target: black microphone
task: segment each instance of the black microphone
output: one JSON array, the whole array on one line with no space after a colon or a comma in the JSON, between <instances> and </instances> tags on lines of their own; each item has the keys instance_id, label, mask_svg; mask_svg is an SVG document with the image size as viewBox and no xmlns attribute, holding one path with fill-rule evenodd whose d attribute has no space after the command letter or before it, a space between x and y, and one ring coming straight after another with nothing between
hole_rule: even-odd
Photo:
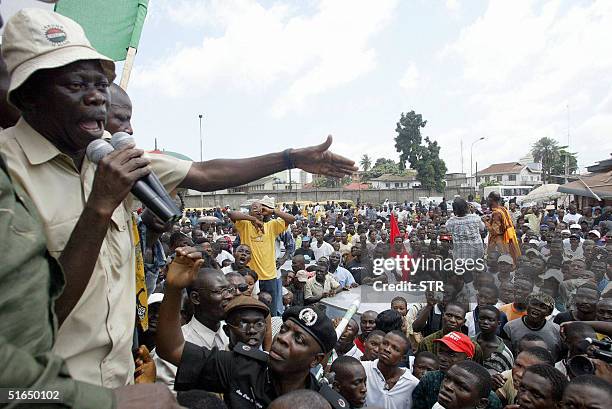
<instances>
[{"instance_id":1,"label":"black microphone","mask_svg":"<svg viewBox=\"0 0 612 409\"><path fill-rule=\"evenodd\" d=\"M154 190L142 178L135 183L131 190L134 195L161 220L165 223L179 221L182 215L176 204L172 203L171 205L164 200L163 196L161 196ZM113 146L103 139L98 139L91 142L88 146L86 152L88 158L92 163L97 163L105 156L114 150Z\"/></svg>"},{"instance_id":2,"label":"black microphone","mask_svg":"<svg viewBox=\"0 0 612 409\"><path fill-rule=\"evenodd\" d=\"M171 221L178 221L182 217L182 213L178 207L156 175L152 172L151 172L140 180L145 183L164 201L169 208L179 215L178 219ZM116 150L128 144L135 144L135 139L129 134L125 132L116 132L112 137L110 143Z\"/></svg>"},{"instance_id":3,"label":"black microphone","mask_svg":"<svg viewBox=\"0 0 612 409\"><path fill-rule=\"evenodd\" d=\"M156 193L162 197L166 197L167 201L175 205L174 201L170 197L168 193L156 175L152 172L146 176L146 182ZM125 132L117 132L111 137L110 143L115 149L119 149L124 146L128 144L135 144L135 140L132 136Z\"/></svg>"}]
</instances>

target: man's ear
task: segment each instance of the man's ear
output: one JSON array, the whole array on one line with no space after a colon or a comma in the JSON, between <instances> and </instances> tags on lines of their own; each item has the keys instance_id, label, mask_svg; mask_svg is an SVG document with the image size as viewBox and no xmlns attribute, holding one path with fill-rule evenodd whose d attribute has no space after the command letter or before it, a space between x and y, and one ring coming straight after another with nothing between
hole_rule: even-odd
<instances>
[{"instance_id":1,"label":"man's ear","mask_svg":"<svg viewBox=\"0 0 612 409\"><path fill-rule=\"evenodd\" d=\"M200 305L199 294L197 291L190 291L189 294L189 299L192 303L194 305Z\"/></svg>"}]
</instances>

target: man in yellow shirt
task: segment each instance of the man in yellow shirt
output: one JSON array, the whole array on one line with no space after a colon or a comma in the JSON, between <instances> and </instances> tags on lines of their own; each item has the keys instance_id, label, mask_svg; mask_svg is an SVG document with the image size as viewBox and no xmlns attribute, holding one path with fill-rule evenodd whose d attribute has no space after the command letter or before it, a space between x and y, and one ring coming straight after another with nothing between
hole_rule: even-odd
<instances>
[{"instance_id":1,"label":"man in yellow shirt","mask_svg":"<svg viewBox=\"0 0 612 409\"><path fill-rule=\"evenodd\" d=\"M266 196L260 201L252 203L248 214L237 211L230 212L229 217L233 221L240 236L241 244L247 244L251 249L251 260L248 266L258 274L260 291L269 292L272 296L272 305L276 306L281 293L276 269L275 242L276 237L287 229L295 220L294 216L274 208L274 201ZM273 315L278 315L278 311L271 311ZM269 219L273 215L278 218Z\"/></svg>"}]
</instances>

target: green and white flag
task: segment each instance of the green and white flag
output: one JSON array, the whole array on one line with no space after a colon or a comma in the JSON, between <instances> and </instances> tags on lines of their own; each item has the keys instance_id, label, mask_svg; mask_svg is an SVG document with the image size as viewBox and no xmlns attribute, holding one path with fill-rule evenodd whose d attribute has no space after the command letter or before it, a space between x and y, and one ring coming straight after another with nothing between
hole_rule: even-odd
<instances>
[{"instance_id":1,"label":"green and white flag","mask_svg":"<svg viewBox=\"0 0 612 409\"><path fill-rule=\"evenodd\" d=\"M82 26L88 38L95 49L104 55L116 61L122 61L126 59L128 47L137 49L147 12L148 0L61 0L55 7L55 11L76 21Z\"/></svg>"}]
</instances>

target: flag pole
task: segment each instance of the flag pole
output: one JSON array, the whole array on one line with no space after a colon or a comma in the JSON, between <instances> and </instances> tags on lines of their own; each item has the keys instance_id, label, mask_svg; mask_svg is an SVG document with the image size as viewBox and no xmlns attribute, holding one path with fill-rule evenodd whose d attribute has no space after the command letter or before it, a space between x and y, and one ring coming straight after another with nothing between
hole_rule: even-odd
<instances>
[{"instance_id":1,"label":"flag pole","mask_svg":"<svg viewBox=\"0 0 612 409\"><path fill-rule=\"evenodd\" d=\"M123 68L122 75L120 83L120 87L126 92L128 84L130 77L131 71L133 67L137 49L133 47L128 47L125 63Z\"/></svg>"}]
</instances>

